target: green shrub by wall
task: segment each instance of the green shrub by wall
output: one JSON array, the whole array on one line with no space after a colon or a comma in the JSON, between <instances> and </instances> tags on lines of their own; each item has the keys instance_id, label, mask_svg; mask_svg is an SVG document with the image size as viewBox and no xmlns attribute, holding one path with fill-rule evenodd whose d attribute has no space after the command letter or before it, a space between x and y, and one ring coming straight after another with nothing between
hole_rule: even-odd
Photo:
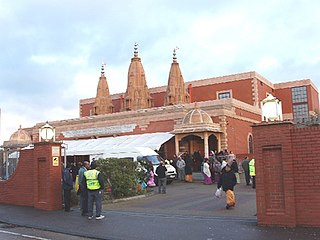
<instances>
[{"instance_id":1,"label":"green shrub by wall","mask_svg":"<svg viewBox=\"0 0 320 240\"><path fill-rule=\"evenodd\" d=\"M110 180L112 192L111 193L113 198L121 198L126 197L133 196L137 194L137 186L139 182L143 181L147 181L149 176L148 172L145 167L146 167L146 163L141 163L131 161L133 160L124 159L111 158L107 159L100 159L97 161L98 165L98 169L103 176L104 181L105 179L106 186L108 185L107 180L108 179Z\"/></svg>"}]
</instances>

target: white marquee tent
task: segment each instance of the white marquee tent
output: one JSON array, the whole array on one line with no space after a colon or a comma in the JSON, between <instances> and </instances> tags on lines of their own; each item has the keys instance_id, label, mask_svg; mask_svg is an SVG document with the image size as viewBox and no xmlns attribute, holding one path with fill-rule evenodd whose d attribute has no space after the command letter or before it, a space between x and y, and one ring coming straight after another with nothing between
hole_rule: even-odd
<instances>
[{"instance_id":1,"label":"white marquee tent","mask_svg":"<svg viewBox=\"0 0 320 240\"><path fill-rule=\"evenodd\" d=\"M147 147L153 150L159 150L162 144L171 139L174 135L170 133L162 132L156 133L151 133L135 135L130 135L114 137L110 137L94 139L76 140L64 140L63 142L66 147L66 156L83 155L102 155L106 152L116 148L130 149L136 147Z\"/></svg>"}]
</instances>

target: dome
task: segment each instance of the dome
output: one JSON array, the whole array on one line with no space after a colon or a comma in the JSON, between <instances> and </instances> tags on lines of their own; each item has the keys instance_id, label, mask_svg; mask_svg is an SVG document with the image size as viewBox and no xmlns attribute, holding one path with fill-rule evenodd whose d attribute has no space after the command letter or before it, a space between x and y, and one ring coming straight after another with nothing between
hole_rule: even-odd
<instances>
[{"instance_id":1,"label":"dome","mask_svg":"<svg viewBox=\"0 0 320 240\"><path fill-rule=\"evenodd\" d=\"M12 134L9 141L5 141L4 144L6 146L24 145L26 146L32 143L31 137L28 132L22 129L21 126L20 127L17 131Z\"/></svg>"},{"instance_id":2,"label":"dome","mask_svg":"<svg viewBox=\"0 0 320 240\"><path fill-rule=\"evenodd\" d=\"M202 110L198 108L196 108L194 109L189 111L185 116L182 122L182 124L213 124L213 122L209 114Z\"/></svg>"}]
</instances>

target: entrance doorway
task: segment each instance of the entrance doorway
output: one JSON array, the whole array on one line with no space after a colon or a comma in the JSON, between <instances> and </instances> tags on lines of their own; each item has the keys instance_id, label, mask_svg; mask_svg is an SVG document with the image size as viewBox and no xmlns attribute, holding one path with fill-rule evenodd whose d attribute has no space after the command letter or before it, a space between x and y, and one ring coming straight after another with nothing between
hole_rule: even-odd
<instances>
[{"instance_id":1,"label":"entrance doorway","mask_svg":"<svg viewBox=\"0 0 320 240\"><path fill-rule=\"evenodd\" d=\"M212 133L209 137L208 143L209 145L209 152L212 151L216 150L219 151L218 141L217 137L213 134Z\"/></svg>"},{"instance_id":2,"label":"entrance doorway","mask_svg":"<svg viewBox=\"0 0 320 240\"><path fill-rule=\"evenodd\" d=\"M202 138L198 136L194 135L189 135L181 139L179 152L188 152L192 158L192 171L195 172L200 172L201 170L201 165L203 161L204 151L204 143Z\"/></svg>"}]
</instances>

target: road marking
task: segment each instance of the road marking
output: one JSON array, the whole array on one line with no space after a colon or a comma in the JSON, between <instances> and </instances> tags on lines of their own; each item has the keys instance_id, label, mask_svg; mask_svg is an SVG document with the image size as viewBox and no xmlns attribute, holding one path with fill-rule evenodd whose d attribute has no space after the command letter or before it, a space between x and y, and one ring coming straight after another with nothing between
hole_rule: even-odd
<instances>
[{"instance_id":1,"label":"road marking","mask_svg":"<svg viewBox=\"0 0 320 240\"><path fill-rule=\"evenodd\" d=\"M19 236L32 239L43 240L52 240L50 239L44 238L35 236L27 235L18 233L12 232L1 230L0 229L0 233L3 233L11 235Z\"/></svg>"}]
</instances>

